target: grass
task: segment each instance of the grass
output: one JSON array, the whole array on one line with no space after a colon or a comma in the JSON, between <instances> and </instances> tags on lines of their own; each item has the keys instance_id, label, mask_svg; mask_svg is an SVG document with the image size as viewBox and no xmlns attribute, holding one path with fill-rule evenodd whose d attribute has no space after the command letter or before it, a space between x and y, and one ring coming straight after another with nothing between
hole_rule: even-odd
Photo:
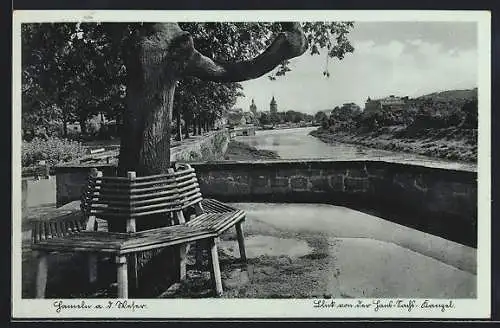
<instances>
[{"instance_id":1,"label":"grass","mask_svg":"<svg viewBox=\"0 0 500 328\"><path fill-rule=\"evenodd\" d=\"M325 142L343 142L361 145L374 148L402 152L412 153L441 159L468 162L472 163L477 162L477 130L471 129L448 128L444 129L430 129L410 130L399 127L388 127L375 132L354 133L346 132L332 133L327 131L321 130L312 131L310 134Z\"/></svg>"}]
</instances>

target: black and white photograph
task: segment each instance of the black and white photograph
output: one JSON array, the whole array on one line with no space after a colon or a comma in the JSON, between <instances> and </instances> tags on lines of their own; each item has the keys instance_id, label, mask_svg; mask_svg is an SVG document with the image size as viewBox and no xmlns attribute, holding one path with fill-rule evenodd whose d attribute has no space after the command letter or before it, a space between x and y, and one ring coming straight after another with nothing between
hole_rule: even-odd
<instances>
[{"instance_id":1,"label":"black and white photograph","mask_svg":"<svg viewBox=\"0 0 500 328\"><path fill-rule=\"evenodd\" d=\"M487 12L375 11L222 11L218 12L50 11L17 11L13 18L13 214L12 283L13 315L22 318L238 318L385 317L396 318L484 318L490 316L490 145L490 17Z\"/></svg>"}]
</instances>

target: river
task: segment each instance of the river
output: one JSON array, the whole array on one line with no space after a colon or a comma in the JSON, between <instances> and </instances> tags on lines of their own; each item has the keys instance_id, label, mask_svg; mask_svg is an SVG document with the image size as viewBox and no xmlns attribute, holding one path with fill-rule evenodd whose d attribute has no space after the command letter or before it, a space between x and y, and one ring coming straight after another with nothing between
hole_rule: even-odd
<instances>
[{"instance_id":1,"label":"river","mask_svg":"<svg viewBox=\"0 0 500 328\"><path fill-rule=\"evenodd\" d=\"M255 136L240 136L235 138L235 140L246 143L258 149L264 149L274 151L283 159L333 159L341 161L354 160L380 160L392 162L401 162L428 166L471 171L476 171L476 165L471 163L447 161L416 154L390 151L343 143L326 143L308 134L317 127L307 127L305 128L300 128L273 130L258 130Z\"/></svg>"}]
</instances>

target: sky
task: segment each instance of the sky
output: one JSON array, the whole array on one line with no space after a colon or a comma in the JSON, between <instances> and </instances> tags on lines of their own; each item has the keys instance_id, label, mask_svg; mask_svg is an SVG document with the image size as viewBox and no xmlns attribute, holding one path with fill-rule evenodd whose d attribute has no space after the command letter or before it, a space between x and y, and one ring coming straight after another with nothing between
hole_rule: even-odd
<instances>
[{"instance_id":1,"label":"sky","mask_svg":"<svg viewBox=\"0 0 500 328\"><path fill-rule=\"evenodd\" d=\"M290 61L292 71L274 81L270 80L267 75L254 80L242 82L245 96L239 98L235 107L248 110L253 97L259 111L269 110L270 99L274 96L278 104L278 111L295 110L313 114L320 110L329 109L347 102L355 102L363 108L367 97L374 99L392 95L414 97L438 91L457 89L468 89L477 87L478 74L477 27L475 22L355 22L354 27L349 34L349 40L355 49L352 54L347 54L342 61L330 58L328 68L330 75L329 79L322 76L326 63L326 54L312 56L307 53Z\"/></svg>"}]
</instances>

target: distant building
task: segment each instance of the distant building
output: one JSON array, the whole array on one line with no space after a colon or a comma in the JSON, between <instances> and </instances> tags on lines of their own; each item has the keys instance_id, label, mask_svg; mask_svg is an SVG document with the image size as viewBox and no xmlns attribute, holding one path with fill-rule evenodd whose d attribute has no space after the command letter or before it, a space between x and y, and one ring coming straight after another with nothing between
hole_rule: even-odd
<instances>
[{"instance_id":1,"label":"distant building","mask_svg":"<svg viewBox=\"0 0 500 328\"><path fill-rule=\"evenodd\" d=\"M257 107L254 102L254 99L252 99L252 102L250 106L250 112L252 112L256 118L257 114Z\"/></svg>"},{"instance_id":2,"label":"distant building","mask_svg":"<svg viewBox=\"0 0 500 328\"><path fill-rule=\"evenodd\" d=\"M273 114L277 114L278 109L276 100L275 99L273 95L271 102L270 103L270 112L272 116Z\"/></svg>"},{"instance_id":3,"label":"distant building","mask_svg":"<svg viewBox=\"0 0 500 328\"><path fill-rule=\"evenodd\" d=\"M393 95L390 96L382 99L380 101L381 106L383 110L391 110L395 111L399 110L403 110L404 104L405 106L405 102L402 97L397 97Z\"/></svg>"},{"instance_id":4,"label":"distant building","mask_svg":"<svg viewBox=\"0 0 500 328\"><path fill-rule=\"evenodd\" d=\"M365 104L365 112L375 112L380 110L384 110L399 111L404 109L405 104L409 97L397 97L393 95L381 99L373 100L370 98L368 98Z\"/></svg>"}]
</instances>

